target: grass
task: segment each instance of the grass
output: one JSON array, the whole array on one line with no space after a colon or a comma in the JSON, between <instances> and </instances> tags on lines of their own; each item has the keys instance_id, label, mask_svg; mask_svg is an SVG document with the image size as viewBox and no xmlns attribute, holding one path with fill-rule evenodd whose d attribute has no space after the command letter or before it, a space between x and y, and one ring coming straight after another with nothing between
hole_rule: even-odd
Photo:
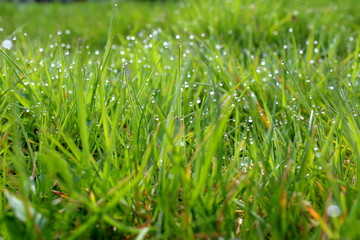
<instances>
[{"instance_id":1,"label":"grass","mask_svg":"<svg viewBox=\"0 0 360 240\"><path fill-rule=\"evenodd\" d=\"M0 49L0 239L274 239L358 239L360 219L360 131L359 108L360 5L355 1L291 1L259 0L249 1L196 0L154 3L144 2L119 2L117 7L108 2L72 4L20 4L0 3L0 41L12 40L12 49Z\"/></svg>"}]
</instances>

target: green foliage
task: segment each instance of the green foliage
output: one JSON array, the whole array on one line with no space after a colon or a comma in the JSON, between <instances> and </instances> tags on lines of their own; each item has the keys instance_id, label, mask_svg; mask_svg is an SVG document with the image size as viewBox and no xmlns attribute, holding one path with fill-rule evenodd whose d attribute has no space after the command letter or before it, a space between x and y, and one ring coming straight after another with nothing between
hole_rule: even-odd
<instances>
[{"instance_id":1,"label":"green foliage","mask_svg":"<svg viewBox=\"0 0 360 240\"><path fill-rule=\"evenodd\" d=\"M360 234L356 227L360 218L359 160L360 156L359 84L360 28L359 6L356 0L335 4L324 0L292 1L258 0L252 1L193 0L189 1L144 2L122 1L116 7L108 2L62 4L2 4L0 10L0 42L11 40L12 47L0 47L0 239L183 239L270 239L358 239Z\"/></svg>"}]
</instances>

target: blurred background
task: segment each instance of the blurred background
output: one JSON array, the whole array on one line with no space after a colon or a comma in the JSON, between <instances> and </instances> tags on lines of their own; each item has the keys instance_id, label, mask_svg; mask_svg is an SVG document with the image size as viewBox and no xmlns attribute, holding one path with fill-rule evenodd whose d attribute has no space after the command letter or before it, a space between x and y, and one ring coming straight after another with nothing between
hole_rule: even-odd
<instances>
[{"instance_id":1,"label":"blurred background","mask_svg":"<svg viewBox=\"0 0 360 240\"><path fill-rule=\"evenodd\" d=\"M96 2L103 1L109 1L107 0L0 0L0 2L40 2L38 3L45 2L60 2L64 3L73 2L85 2L92 1ZM151 2L158 1L175 1L173 0L134 0L137 1L147 1ZM127 0L130 1L135 1L133 0Z\"/></svg>"},{"instance_id":2,"label":"blurred background","mask_svg":"<svg viewBox=\"0 0 360 240\"><path fill-rule=\"evenodd\" d=\"M300 46L304 48L311 32L315 37L323 39L323 44L328 45L335 39L337 40L339 54L347 53L348 45L348 39L337 37L340 35L354 35L360 28L360 5L358 0L346 0L342 1L332 0L216 0L120 0L116 1L102 0L55 0L50 3L45 0L0 0L0 40L7 39L15 39L19 47L23 38L29 40L34 44L52 42L59 37L63 43L74 45L81 43L102 48L106 43L110 24L114 11L115 2L117 6L112 27L114 31L114 44L125 44L127 37L149 34L155 30L160 30L167 33L168 38L173 39L177 36L200 36L204 34L217 41L236 41L237 47L242 48L253 48L265 43L274 48L280 48L294 37L299 41ZM289 29L293 29L293 33L289 34ZM69 31L72 34L61 34Z\"/></svg>"},{"instance_id":3,"label":"blurred background","mask_svg":"<svg viewBox=\"0 0 360 240\"><path fill-rule=\"evenodd\" d=\"M109 1L107 0L0 0L0 2L79 2L96 1L96 2L103 1ZM137 0L140 1L170 1L168 0ZM171 1L173 0L169 0Z\"/></svg>"},{"instance_id":4,"label":"blurred background","mask_svg":"<svg viewBox=\"0 0 360 240\"><path fill-rule=\"evenodd\" d=\"M0 0L0 2L56 2L54 1L59 2L79 2L88 1L86 0Z\"/></svg>"}]
</instances>

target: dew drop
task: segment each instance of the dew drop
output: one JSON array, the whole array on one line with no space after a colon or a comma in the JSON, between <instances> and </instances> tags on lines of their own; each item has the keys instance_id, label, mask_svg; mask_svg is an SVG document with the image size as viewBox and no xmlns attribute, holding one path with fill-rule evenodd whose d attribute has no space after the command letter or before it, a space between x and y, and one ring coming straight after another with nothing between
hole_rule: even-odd
<instances>
[{"instance_id":1,"label":"dew drop","mask_svg":"<svg viewBox=\"0 0 360 240\"><path fill-rule=\"evenodd\" d=\"M2 43L3 48L10 50L12 47L12 42L9 40L4 40Z\"/></svg>"},{"instance_id":2,"label":"dew drop","mask_svg":"<svg viewBox=\"0 0 360 240\"><path fill-rule=\"evenodd\" d=\"M340 208L336 205L330 205L327 209L327 213L329 216L334 218L340 216L341 212Z\"/></svg>"}]
</instances>

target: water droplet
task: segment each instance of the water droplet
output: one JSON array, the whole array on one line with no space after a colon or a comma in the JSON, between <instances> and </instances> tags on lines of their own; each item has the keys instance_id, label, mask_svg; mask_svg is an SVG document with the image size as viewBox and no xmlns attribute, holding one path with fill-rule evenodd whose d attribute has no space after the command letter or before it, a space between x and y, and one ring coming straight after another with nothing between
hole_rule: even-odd
<instances>
[{"instance_id":1,"label":"water droplet","mask_svg":"<svg viewBox=\"0 0 360 240\"><path fill-rule=\"evenodd\" d=\"M333 218L340 216L341 212L340 208L336 205L330 205L327 209L327 214L331 217L335 217Z\"/></svg>"},{"instance_id":2,"label":"water droplet","mask_svg":"<svg viewBox=\"0 0 360 240\"><path fill-rule=\"evenodd\" d=\"M9 40L4 40L2 43L3 48L10 50L12 47L12 42Z\"/></svg>"}]
</instances>

